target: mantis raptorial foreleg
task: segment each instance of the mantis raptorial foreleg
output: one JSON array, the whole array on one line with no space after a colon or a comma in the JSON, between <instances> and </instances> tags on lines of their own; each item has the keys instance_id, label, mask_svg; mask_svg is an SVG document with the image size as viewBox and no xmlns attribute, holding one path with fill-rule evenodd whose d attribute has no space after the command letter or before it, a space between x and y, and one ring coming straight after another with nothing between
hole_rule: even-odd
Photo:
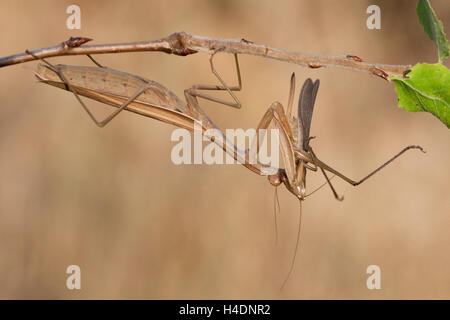
<instances>
[{"instance_id":1,"label":"mantis raptorial foreleg","mask_svg":"<svg viewBox=\"0 0 450 320\"><path fill-rule=\"evenodd\" d=\"M66 89L72 92L77 100L82 106L94 123L99 127L103 127L109 123L112 120L131 103L151 86L151 84L145 81L145 79L140 78L143 84L136 92L132 95L116 110L104 119L100 121L95 118L95 117L89 109L81 99L77 93L72 87L70 83L63 73L58 69L58 67L53 65L44 59L36 56L30 51L26 50L26 54L27 53L43 61L48 69L52 71L59 77L66 87ZM94 63L102 68L106 67L101 66L98 62L89 55L88 56Z\"/></svg>"},{"instance_id":2,"label":"mantis raptorial foreleg","mask_svg":"<svg viewBox=\"0 0 450 320\"><path fill-rule=\"evenodd\" d=\"M301 186L302 182L304 185L304 178L306 174L306 169L316 171L318 166L320 166L315 157L306 158L304 154L299 153L295 153L292 143L292 132L282 105L276 102L272 104L263 117L257 127L257 133L262 129L267 129L272 121L280 134L280 151L284 162L286 175L291 185L296 186ZM336 199L341 200L344 198L338 196L333 186L323 170L322 171L335 196ZM295 154L300 155L299 160L301 162L298 166L295 159ZM259 146L261 141L257 141L257 149ZM314 165L314 167L310 166L308 162ZM259 135L255 138L259 140Z\"/></svg>"},{"instance_id":3,"label":"mantis raptorial foreleg","mask_svg":"<svg viewBox=\"0 0 450 320\"><path fill-rule=\"evenodd\" d=\"M414 148L419 149L424 152L420 146L411 145L406 147L393 157L379 167L374 170L361 180L355 181L347 177L338 171L332 168L318 159L309 144L309 141L314 137L306 137L305 150L294 150L292 143L293 139L293 135L291 127L288 121L288 117L291 117L292 103L292 98L294 90L295 79L294 74L291 78L291 86L287 112L285 113L283 107L280 103L273 103L267 111L259 123L257 128L257 132L262 129L267 129L272 121L280 133L280 140L281 152L284 162L286 175L292 187L298 186L305 187L305 181L306 169L316 171L318 166L319 167L332 191L336 200L344 200L337 193L326 173L328 171L338 176L347 182L355 186L359 185L390 163L395 159L408 150ZM261 142L257 139L257 152ZM316 91L312 93L315 95Z\"/></svg>"}]
</instances>

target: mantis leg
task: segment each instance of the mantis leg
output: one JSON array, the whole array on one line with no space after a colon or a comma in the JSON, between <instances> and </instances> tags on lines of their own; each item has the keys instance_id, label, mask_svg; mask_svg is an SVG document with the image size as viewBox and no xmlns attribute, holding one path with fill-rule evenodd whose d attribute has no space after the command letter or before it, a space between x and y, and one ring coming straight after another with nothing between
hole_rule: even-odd
<instances>
[{"instance_id":1,"label":"mantis leg","mask_svg":"<svg viewBox=\"0 0 450 320\"><path fill-rule=\"evenodd\" d=\"M256 136L257 145L256 149L258 153L261 143L259 135L260 129L267 129L272 121L274 121L275 127L280 131L280 142L281 152L285 166L286 175L292 187L297 186L305 187L306 169L317 171L317 167L320 167L323 174L331 188L336 199L343 200L343 197L339 197L338 195L321 165L323 164L310 149L312 156L307 152L301 153L295 152L292 143L292 131L282 105L276 102L271 105L259 123L257 129L257 138ZM291 77L291 86L288 105L288 110L292 108L293 95L295 88L295 76L294 73ZM299 157L300 162L297 166L295 154ZM252 145L253 150L255 150L254 145Z\"/></svg>"},{"instance_id":2,"label":"mantis leg","mask_svg":"<svg viewBox=\"0 0 450 320\"><path fill-rule=\"evenodd\" d=\"M215 85L195 85L190 88L190 95L201 98L236 108L241 108L241 103L233 91L240 91L242 88L242 83L239 65L237 54L234 54L238 81L238 86L228 86L216 70L213 63L213 58L217 51L210 56L211 71L215 75L222 85L221 86ZM223 99L218 98L199 92L201 90L226 90L230 94L234 101L235 102L230 102Z\"/></svg>"},{"instance_id":3,"label":"mantis leg","mask_svg":"<svg viewBox=\"0 0 450 320\"><path fill-rule=\"evenodd\" d=\"M339 196L336 191L330 180L327 175L326 172L323 167L320 167L320 169L326 180L326 182L330 187L336 200L341 201L345 200L344 199L344 196ZM313 155L315 159L316 158L314 153L311 148L310 151Z\"/></svg>"},{"instance_id":4,"label":"mantis leg","mask_svg":"<svg viewBox=\"0 0 450 320\"><path fill-rule=\"evenodd\" d=\"M41 60L45 63L45 67L53 71L61 80L65 84L66 90L71 91L75 97L82 106L89 116L98 127L103 127L107 124L113 119L140 95L152 85L143 81L143 85L126 101L116 110L104 119L100 121L96 119L89 109L81 99L74 88L71 85L63 73L59 69L58 67L53 65L44 59L36 56L30 51L26 50L26 53L32 55L36 58Z\"/></svg>"},{"instance_id":5,"label":"mantis leg","mask_svg":"<svg viewBox=\"0 0 450 320\"><path fill-rule=\"evenodd\" d=\"M405 152L411 149L418 149L425 153L422 147L417 145L409 145L404 148L399 152L391 158L359 181L352 180L336 170L330 167L326 164L319 160L315 155L311 149L311 152L315 160L314 162L322 169L330 172L338 176L351 185L356 186L360 184L365 181L379 171L385 167Z\"/></svg>"},{"instance_id":6,"label":"mantis leg","mask_svg":"<svg viewBox=\"0 0 450 320\"><path fill-rule=\"evenodd\" d=\"M286 175L291 185L299 185L300 181L296 179L296 166L295 155L292 140L292 131L286 116L283 106L279 103L275 101L268 109L260 121L256 129L256 137L253 139L251 148L246 150L246 154L253 158L255 157L254 152L258 153L262 141L260 141L260 130L266 130L273 121L275 128L279 130L280 146L280 151L282 155L285 167ZM256 148L254 147L256 142ZM265 136L261 137L264 139Z\"/></svg>"},{"instance_id":7,"label":"mantis leg","mask_svg":"<svg viewBox=\"0 0 450 320\"><path fill-rule=\"evenodd\" d=\"M260 141L260 130L265 130L269 127L270 123L274 124L275 128L279 130L280 151L284 162L285 169L285 173L290 185L289 187L301 186L304 181L306 171L304 170L307 168L315 171L318 169L307 166L307 162L314 163L314 158L308 157L308 154L302 154L303 158L300 159L300 165L298 166L299 170L297 168L295 153L292 141L292 131L282 105L278 102L274 102L268 109L258 124L256 131L257 136L253 139L251 148L245 151L253 160L255 156L254 152L258 153L262 141Z\"/></svg>"},{"instance_id":8,"label":"mantis leg","mask_svg":"<svg viewBox=\"0 0 450 320\"><path fill-rule=\"evenodd\" d=\"M282 105L278 102L274 102L268 109L260 121L256 129L257 133L262 129L267 129L275 116L277 118L284 131L292 142L293 133L292 135L292 130L287 117L285 113ZM258 152L260 143L258 139ZM258 138L259 140L259 135Z\"/></svg>"},{"instance_id":9,"label":"mantis leg","mask_svg":"<svg viewBox=\"0 0 450 320\"><path fill-rule=\"evenodd\" d=\"M87 57L96 65L101 68L106 68L106 67L102 65L98 62L89 54L87 54Z\"/></svg>"}]
</instances>

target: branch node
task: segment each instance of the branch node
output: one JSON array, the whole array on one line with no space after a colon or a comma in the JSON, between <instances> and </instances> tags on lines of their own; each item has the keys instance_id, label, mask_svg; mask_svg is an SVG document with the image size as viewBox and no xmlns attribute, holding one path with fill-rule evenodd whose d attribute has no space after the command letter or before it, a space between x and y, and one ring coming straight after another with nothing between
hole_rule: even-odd
<instances>
[{"instance_id":1,"label":"branch node","mask_svg":"<svg viewBox=\"0 0 450 320\"><path fill-rule=\"evenodd\" d=\"M94 40L93 39L85 37L70 37L69 39L63 42L63 46L65 49L70 48L75 48L80 46L92 40Z\"/></svg>"},{"instance_id":2,"label":"branch node","mask_svg":"<svg viewBox=\"0 0 450 320\"><path fill-rule=\"evenodd\" d=\"M371 69L372 74L382 78L386 80L388 80L388 74L384 71L378 68L374 67L372 68Z\"/></svg>"},{"instance_id":3,"label":"branch node","mask_svg":"<svg viewBox=\"0 0 450 320\"><path fill-rule=\"evenodd\" d=\"M355 55L346 55L346 58L357 62L363 62L363 60L359 57Z\"/></svg>"},{"instance_id":4,"label":"branch node","mask_svg":"<svg viewBox=\"0 0 450 320\"><path fill-rule=\"evenodd\" d=\"M169 53L170 53L181 56L185 56L196 53L198 52L189 48L188 47L188 40L187 38L191 36L184 32L175 32L168 37L167 40L169 42L171 49Z\"/></svg>"}]
</instances>

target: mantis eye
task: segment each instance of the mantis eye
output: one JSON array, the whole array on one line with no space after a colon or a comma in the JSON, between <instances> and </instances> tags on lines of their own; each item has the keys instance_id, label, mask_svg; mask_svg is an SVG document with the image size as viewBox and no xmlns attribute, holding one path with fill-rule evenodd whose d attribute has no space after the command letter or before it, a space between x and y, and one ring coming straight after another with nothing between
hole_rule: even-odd
<instances>
[{"instance_id":1,"label":"mantis eye","mask_svg":"<svg viewBox=\"0 0 450 320\"><path fill-rule=\"evenodd\" d=\"M282 182L282 181L279 176L280 175L276 174L274 175L270 175L269 174L268 179L271 185L275 186L279 186Z\"/></svg>"}]
</instances>

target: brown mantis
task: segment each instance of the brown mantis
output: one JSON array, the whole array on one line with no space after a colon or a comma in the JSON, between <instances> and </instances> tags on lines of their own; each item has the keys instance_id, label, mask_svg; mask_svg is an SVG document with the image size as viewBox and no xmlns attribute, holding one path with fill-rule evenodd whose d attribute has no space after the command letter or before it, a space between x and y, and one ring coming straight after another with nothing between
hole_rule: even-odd
<instances>
[{"instance_id":1,"label":"brown mantis","mask_svg":"<svg viewBox=\"0 0 450 320\"><path fill-rule=\"evenodd\" d=\"M195 85L184 91L186 103L169 90L158 83L139 76L103 67L90 57L99 67L91 67L60 65L54 66L42 59L45 64L39 64L36 76L41 82L71 91L97 126L103 127L122 111L126 110L172 124L190 130L194 130L194 123L201 121L202 131L218 128L199 106L198 97L240 109L240 102L233 92L241 90L242 84L237 54L234 55L238 80L238 86L227 86L215 69L213 63L213 54L210 58L211 69L222 85ZM343 200L337 194L326 174L326 170L355 186L359 185L409 149L415 148L424 151L420 146L412 145L406 147L389 160L359 181L352 180L318 159L309 144L311 138L309 134L312 114L319 85L319 80L313 82L308 78L303 85L299 99L297 116L292 115L293 98L295 90L295 75L292 74L288 104L286 112L280 102L273 102L257 126L257 133L262 129L267 129L272 122L280 134L280 149L285 168L271 168L273 173L268 175L269 182L275 186L282 184L301 201L305 198L306 182L306 169L314 171L320 168L332 190L336 199ZM250 163L250 149L240 150L222 134L210 138L230 154L247 168L260 175L267 175L262 171L268 167L260 163ZM97 120L79 97L79 95L87 97L118 108L102 121ZM233 97L234 103L199 92L203 90L225 90ZM258 148L261 143L257 134Z\"/></svg>"},{"instance_id":2,"label":"brown mantis","mask_svg":"<svg viewBox=\"0 0 450 320\"><path fill-rule=\"evenodd\" d=\"M139 76L103 67L88 55L99 67L88 67L61 65L54 66L43 59L44 64L39 64L36 76L40 82L52 85L72 92L93 121L100 127L105 126L122 111L125 110L165 122L193 131L196 124L201 123L201 131L206 132L210 129L218 130L219 134L209 137L217 144L247 168L260 175L266 175L267 169L271 172L268 176L270 184L276 187L282 184L301 202L306 196L306 169L313 171L321 170L336 199L341 200L327 176L326 171L338 176L347 182L355 186L359 185L409 149L419 149L424 152L420 146L412 145L403 148L400 152L359 181L352 180L326 164L317 158L309 143L312 138L309 134L314 105L319 86L319 80L313 82L310 78L304 82L299 98L297 116L292 114L295 85L295 74L291 75L289 98L286 111L281 103L273 102L259 123L256 132L257 153L260 146L260 138L258 134L261 129L267 129L271 123L279 130L280 150L285 168L271 168L258 162L251 162L251 148L239 150L234 143L228 140L199 106L198 97L240 109L240 102L233 92L241 90L242 84L237 54L234 55L238 81L237 86L227 86L214 68L212 54L210 58L210 65L213 73L222 85L195 85L184 91L186 103L169 90L158 83ZM79 97L81 95L118 108L102 121L97 120ZM225 90L233 97L234 103L204 94L202 90ZM299 225L295 254L298 248L300 229ZM292 271L295 257L293 261L284 285ZM301 205L300 207L300 224L301 222Z\"/></svg>"}]
</instances>

